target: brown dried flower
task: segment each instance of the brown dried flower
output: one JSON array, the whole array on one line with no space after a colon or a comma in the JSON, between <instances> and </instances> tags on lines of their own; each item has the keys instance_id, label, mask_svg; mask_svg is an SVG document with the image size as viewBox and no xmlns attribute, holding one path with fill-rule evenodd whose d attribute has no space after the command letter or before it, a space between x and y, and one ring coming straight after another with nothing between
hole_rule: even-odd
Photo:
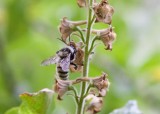
<instances>
[{"instance_id":1,"label":"brown dried flower","mask_svg":"<svg viewBox=\"0 0 160 114\"><path fill-rule=\"evenodd\" d=\"M72 64L70 67L70 71L73 72L82 71L83 63L84 55L84 51L81 49L83 44L82 42L74 43L73 41L69 43L71 44L69 45L73 45L74 46L76 50L76 53L75 60L72 62L77 65L77 66L76 70Z\"/></svg>"},{"instance_id":2,"label":"brown dried flower","mask_svg":"<svg viewBox=\"0 0 160 114\"><path fill-rule=\"evenodd\" d=\"M112 20L112 16L114 12L114 10L112 6L110 6L107 0L102 0L101 3L97 4L99 3L95 3L93 7L93 11L94 10L97 21L109 24L111 24Z\"/></svg>"},{"instance_id":3,"label":"brown dried flower","mask_svg":"<svg viewBox=\"0 0 160 114\"><path fill-rule=\"evenodd\" d=\"M89 94L85 99L86 102L88 103L87 108L87 112L90 114L95 114L101 111L102 105L103 105L103 101L102 97L98 97L93 94Z\"/></svg>"},{"instance_id":4,"label":"brown dried flower","mask_svg":"<svg viewBox=\"0 0 160 114\"><path fill-rule=\"evenodd\" d=\"M65 42L66 42L66 39L70 36L73 31L76 31L76 26L82 25L87 23L85 22L87 21L71 21L67 20L67 17L64 17L61 21L60 27L59 28L61 35L62 40Z\"/></svg>"},{"instance_id":5,"label":"brown dried flower","mask_svg":"<svg viewBox=\"0 0 160 114\"><path fill-rule=\"evenodd\" d=\"M57 94L58 92L58 97L56 97L60 100L62 100L62 98L61 97L67 92L69 87L72 83L71 81L66 81L58 79L56 79L56 82L54 88L54 90Z\"/></svg>"},{"instance_id":6,"label":"brown dried flower","mask_svg":"<svg viewBox=\"0 0 160 114\"><path fill-rule=\"evenodd\" d=\"M108 90L110 83L108 79L106 78L107 74L104 73L100 76L102 77L95 78L92 80L93 84L93 86L97 88L99 92L99 96L103 97L107 94L106 93Z\"/></svg>"},{"instance_id":7,"label":"brown dried flower","mask_svg":"<svg viewBox=\"0 0 160 114\"><path fill-rule=\"evenodd\" d=\"M77 3L79 7L86 7L86 0L77 0Z\"/></svg>"},{"instance_id":8,"label":"brown dried flower","mask_svg":"<svg viewBox=\"0 0 160 114\"><path fill-rule=\"evenodd\" d=\"M101 30L92 30L92 33L96 33L100 38L101 41L102 39L102 41L106 47L106 50L112 50L112 44L113 42L116 38L116 33L114 32L112 27L109 28Z\"/></svg>"}]
</instances>

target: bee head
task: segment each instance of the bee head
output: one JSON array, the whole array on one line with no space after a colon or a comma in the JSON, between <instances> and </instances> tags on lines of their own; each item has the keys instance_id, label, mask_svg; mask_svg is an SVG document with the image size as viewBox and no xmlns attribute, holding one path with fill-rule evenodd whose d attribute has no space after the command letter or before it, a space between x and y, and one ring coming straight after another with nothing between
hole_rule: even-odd
<instances>
[{"instance_id":1,"label":"bee head","mask_svg":"<svg viewBox=\"0 0 160 114\"><path fill-rule=\"evenodd\" d=\"M69 49L71 48L65 47L67 48L63 48L55 53L61 58L65 58L66 57L71 53L73 52Z\"/></svg>"}]
</instances>

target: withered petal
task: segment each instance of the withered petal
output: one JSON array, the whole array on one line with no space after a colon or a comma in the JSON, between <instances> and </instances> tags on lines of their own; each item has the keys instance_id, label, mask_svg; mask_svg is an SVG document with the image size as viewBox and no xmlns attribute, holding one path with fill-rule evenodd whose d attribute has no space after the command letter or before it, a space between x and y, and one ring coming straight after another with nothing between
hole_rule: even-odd
<instances>
[{"instance_id":1,"label":"withered petal","mask_svg":"<svg viewBox=\"0 0 160 114\"><path fill-rule=\"evenodd\" d=\"M101 89L99 92L99 97L103 97L106 96L107 90L108 89Z\"/></svg>"},{"instance_id":2,"label":"withered petal","mask_svg":"<svg viewBox=\"0 0 160 114\"><path fill-rule=\"evenodd\" d=\"M66 19L68 18L64 17L61 21L61 23L59 27L59 32L60 30L62 40L63 40L65 43L67 39L71 34L71 33L75 31L76 26L78 26L86 24L88 22L86 20L76 21L70 21Z\"/></svg>"},{"instance_id":3,"label":"withered petal","mask_svg":"<svg viewBox=\"0 0 160 114\"><path fill-rule=\"evenodd\" d=\"M61 21L61 26L60 24L59 30L61 34L61 37L63 41L67 41L66 40L73 31L70 27L70 23L71 24L68 20L67 22L67 18L65 16Z\"/></svg>"},{"instance_id":4,"label":"withered petal","mask_svg":"<svg viewBox=\"0 0 160 114\"><path fill-rule=\"evenodd\" d=\"M112 45L113 41L116 39L116 34L112 29L108 28L107 30L106 28L106 32L102 32L100 33L100 37L102 41L106 47L106 50L112 50Z\"/></svg>"}]
</instances>

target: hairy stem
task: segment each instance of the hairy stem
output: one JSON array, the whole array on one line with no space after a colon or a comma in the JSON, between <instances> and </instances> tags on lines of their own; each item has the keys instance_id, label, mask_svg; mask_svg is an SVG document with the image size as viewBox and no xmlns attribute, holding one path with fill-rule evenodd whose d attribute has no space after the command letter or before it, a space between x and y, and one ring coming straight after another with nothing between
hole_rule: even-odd
<instances>
[{"instance_id":1,"label":"hairy stem","mask_svg":"<svg viewBox=\"0 0 160 114\"><path fill-rule=\"evenodd\" d=\"M91 11L90 6L92 6L92 0L88 0L88 17L87 30L86 37L85 50L84 54L85 52L84 60L83 75L81 76L86 77L88 77L89 67L89 49L90 41L90 37L92 26L92 9ZM86 92L86 87L87 83L86 82L82 82L81 87L80 97L78 107L77 106L78 110L77 108L77 114L83 114L84 110L84 95Z\"/></svg>"}]
</instances>

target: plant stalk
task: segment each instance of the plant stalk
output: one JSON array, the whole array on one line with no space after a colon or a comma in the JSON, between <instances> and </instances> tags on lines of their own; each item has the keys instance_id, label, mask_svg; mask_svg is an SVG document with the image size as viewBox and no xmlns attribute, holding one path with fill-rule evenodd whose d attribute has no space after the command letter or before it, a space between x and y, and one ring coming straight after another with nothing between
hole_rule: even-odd
<instances>
[{"instance_id":1,"label":"plant stalk","mask_svg":"<svg viewBox=\"0 0 160 114\"><path fill-rule=\"evenodd\" d=\"M84 59L83 75L81 76L85 77L88 77L89 69L89 49L90 41L90 37L92 26L92 11L90 7L91 5L92 7L92 0L87 0L88 2L88 16L87 29L86 38L85 49L84 54L85 52ZM87 82L82 82L81 87L80 96L79 103L77 109L78 107L77 112L77 114L83 114L84 110L84 95L86 92L86 88Z\"/></svg>"}]
</instances>

